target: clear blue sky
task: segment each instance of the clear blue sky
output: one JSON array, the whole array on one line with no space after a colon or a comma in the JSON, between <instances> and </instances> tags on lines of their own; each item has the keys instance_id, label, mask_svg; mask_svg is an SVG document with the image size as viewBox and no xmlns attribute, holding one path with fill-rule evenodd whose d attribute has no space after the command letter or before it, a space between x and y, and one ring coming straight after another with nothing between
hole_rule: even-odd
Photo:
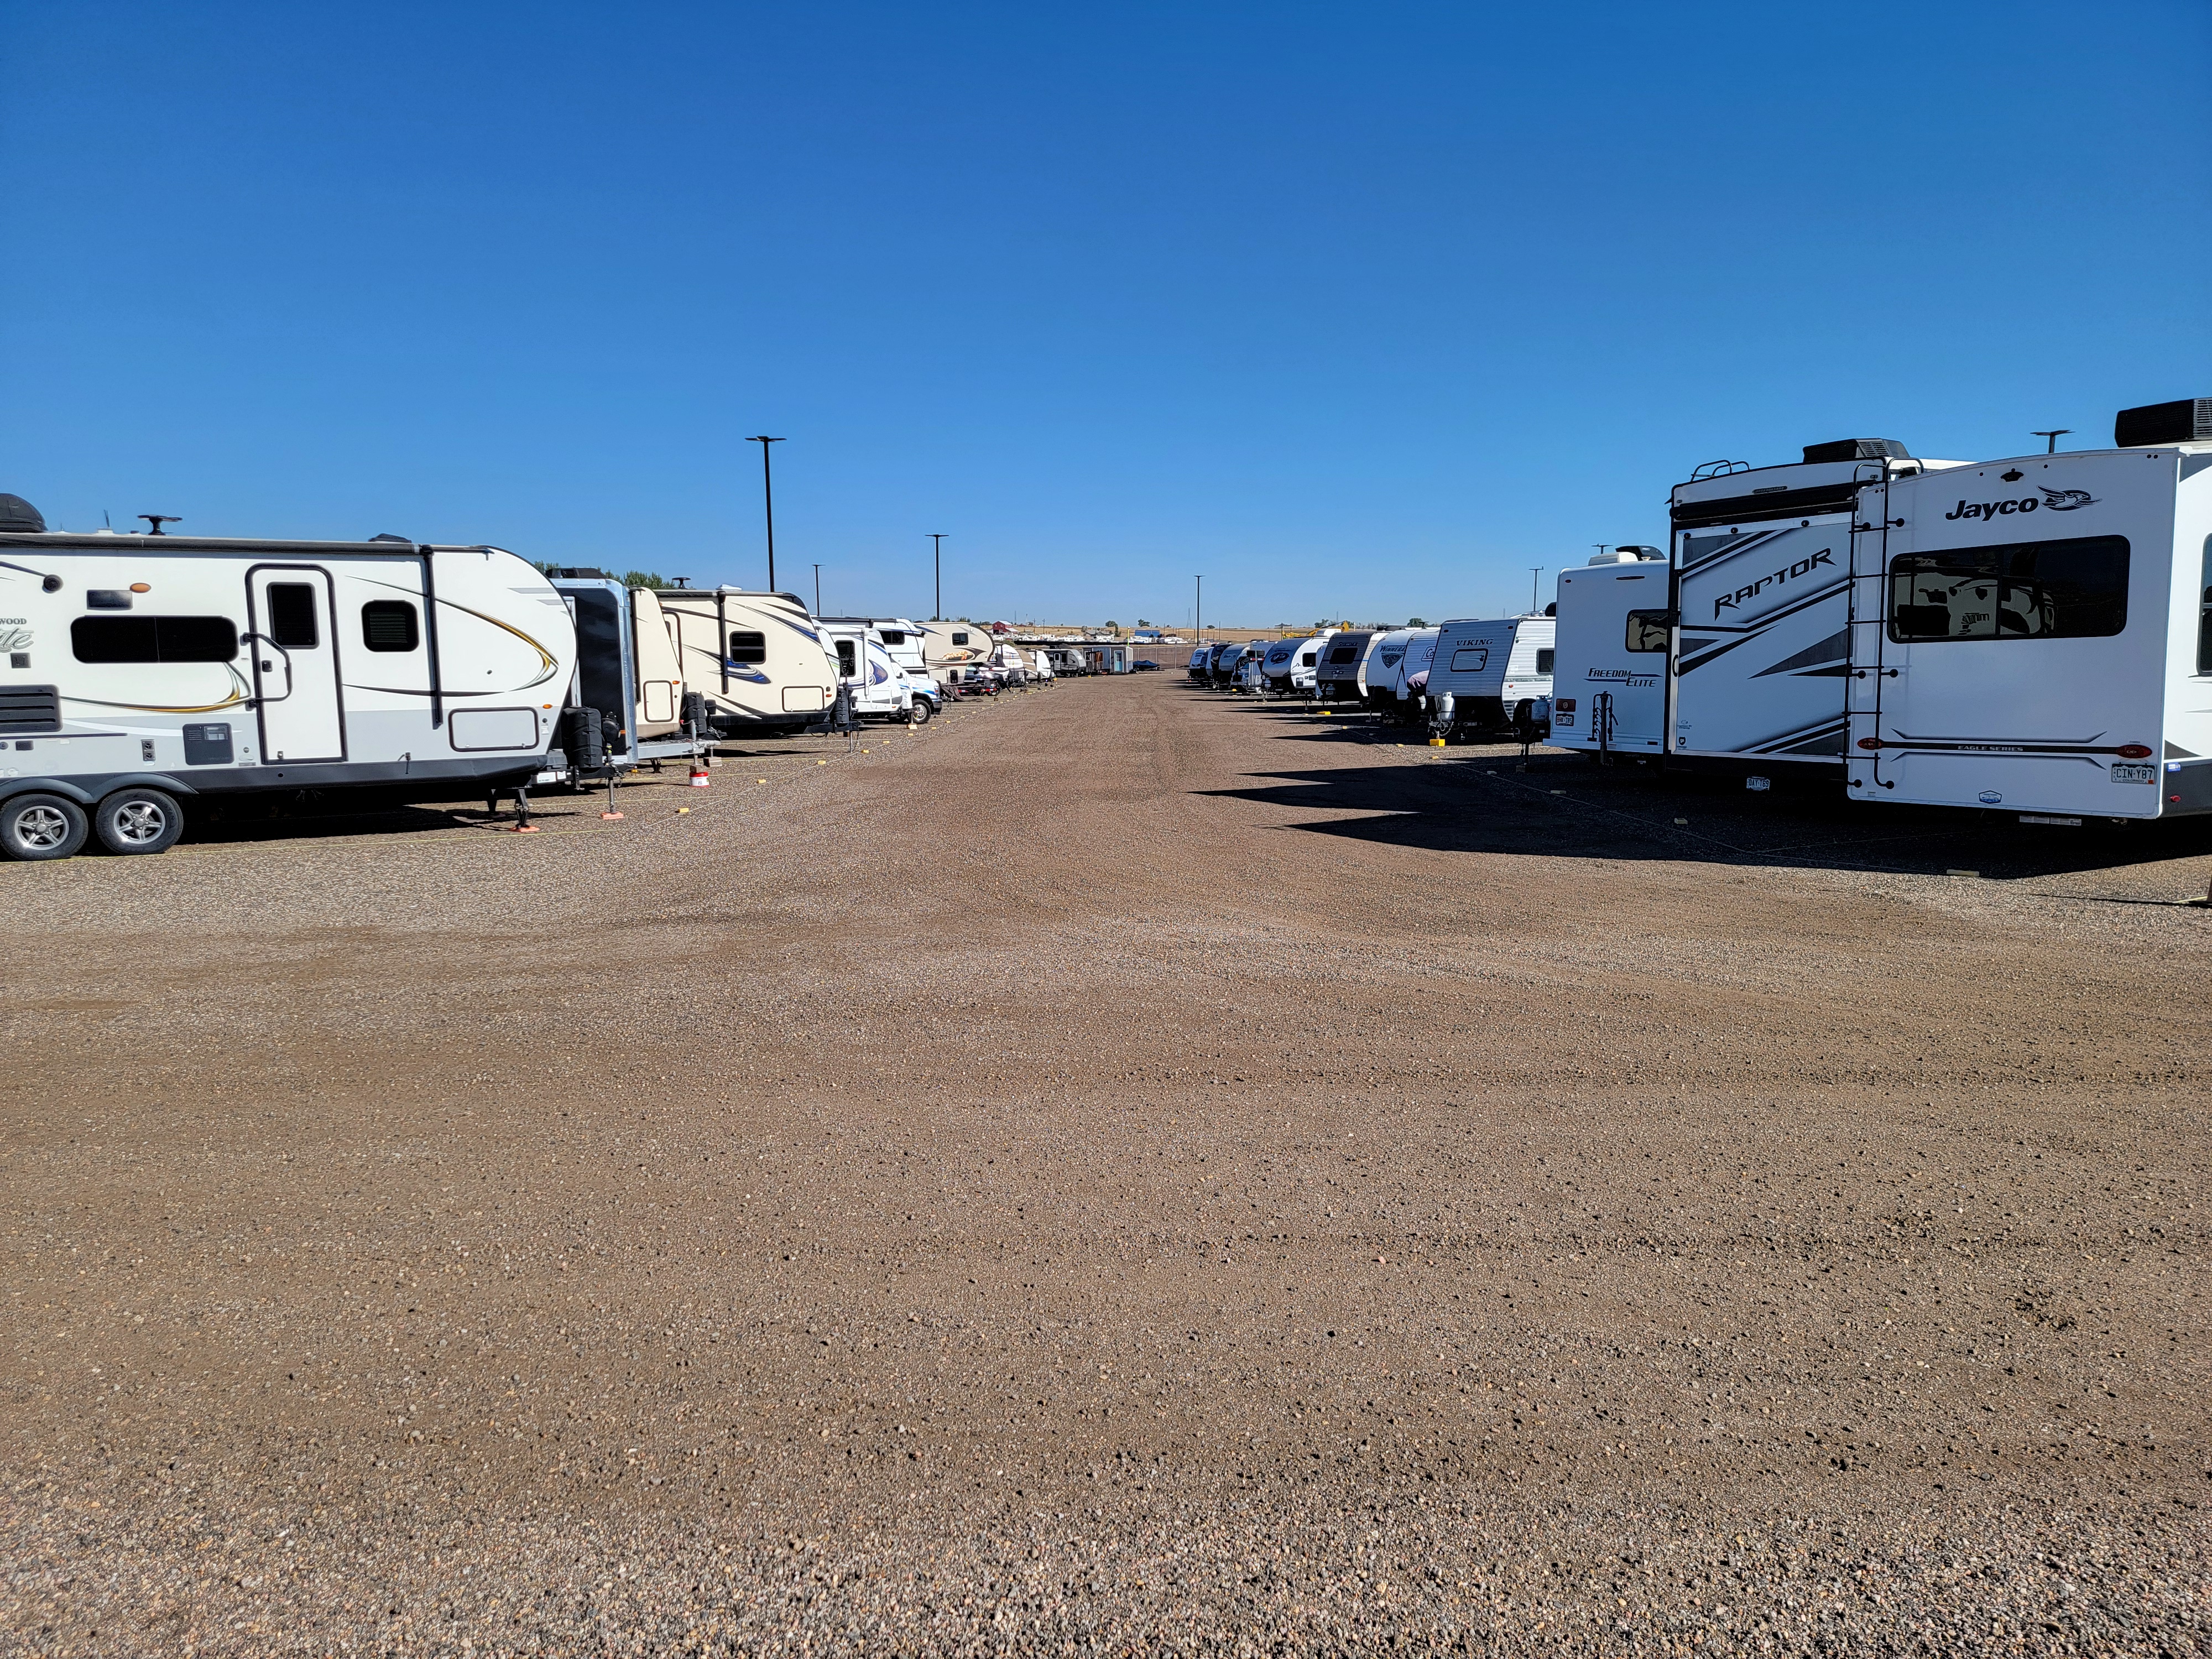
<instances>
[{"instance_id":1,"label":"clear blue sky","mask_svg":"<svg viewBox=\"0 0 2212 1659\"><path fill-rule=\"evenodd\" d=\"M1784 461L1808 441L1879 434L1938 457L2016 453L2048 425L2106 444L2117 407L2212 392L2212 5L2200 0L1875 8L1747 5L242 5L0 2L0 189L9 244L0 264L0 482L72 528L159 509L194 532L490 540L538 558L762 581L758 432L775 433L781 585L810 592L817 559L829 608L927 612L929 531L947 532L947 611L984 617L1186 619L1195 571L1222 622L1497 613L1601 541L1663 541L1666 489L1707 459Z\"/></svg>"}]
</instances>

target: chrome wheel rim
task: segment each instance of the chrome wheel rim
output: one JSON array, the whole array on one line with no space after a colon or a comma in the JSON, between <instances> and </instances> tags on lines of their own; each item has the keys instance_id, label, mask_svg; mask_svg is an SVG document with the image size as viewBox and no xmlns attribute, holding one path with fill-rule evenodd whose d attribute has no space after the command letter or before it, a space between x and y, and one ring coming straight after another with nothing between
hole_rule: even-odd
<instances>
[{"instance_id":1,"label":"chrome wheel rim","mask_svg":"<svg viewBox=\"0 0 2212 1659\"><path fill-rule=\"evenodd\" d=\"M158 804L147 801L134 801L125 804L115 814L112 822L114 832L118 839L133 845L151 843L161 839L167 830L167 813Z\"/></svg>"},{"instance_id":2,"label":"chrome wheel rim","mask_svg":"<svg viewBox=\"0 0 2212 1659\"><path fill-rule=\"evenodd\" d=\"M29 807L16 816L15 829L19 842L28 849L42 851L63 845L67 840L70 828L68 819L58 809L41 805Z\"/></svg>"}]
</instances>

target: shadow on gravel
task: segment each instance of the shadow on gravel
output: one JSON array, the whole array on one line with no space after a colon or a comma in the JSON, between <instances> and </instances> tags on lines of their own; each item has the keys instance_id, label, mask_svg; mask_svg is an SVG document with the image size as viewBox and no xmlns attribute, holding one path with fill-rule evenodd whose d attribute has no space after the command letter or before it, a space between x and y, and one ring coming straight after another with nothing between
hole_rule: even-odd
<instances>
[{"instance_id":1,"label":"shadow on gravel","mask_svg":"<svg viewBox=\"0 0 2212 1659\"><path fill-rule=\"evenodd\" d=\"M359 791L336 791L325 800L290 797L187 803L184 844L208 845L306 840L341 840L351 836L384 836L489 829L513 823L511 794L496 817L487 812L480 799L471 805L366 799ZM547 830L599 825L604 793L532 794L532 819ZM665 789L672 799L689 793L682 776L626 783L618 793L617 806Z\"/></svg>"},{"instance_id":2,"label":"shadow on gravel","mask_svg":"<svg viewBox=\"0 0 2212 1659\"><path fill-rule=\"evenodd\" d=\"M2212 820L2070 828L2022 825L2012 817L1909 806L1865 808L1808 789L1748 793L1739 781L1667 775L1628 763L1605 769L1582 757L1536 753L1521 771L1518 749L1455 750L1404 763L1265 774L1279 781L1206 793L1318 812L1370 814L1291 826L1301 831L1430 850L1863 870L2009 879L2118 868L2212 854ZM1338 735L1338 742L1365 743L1358 735ZM2181 903L2181 900L2134 899L2132 902Z\"/></svg>"}]
</instances>

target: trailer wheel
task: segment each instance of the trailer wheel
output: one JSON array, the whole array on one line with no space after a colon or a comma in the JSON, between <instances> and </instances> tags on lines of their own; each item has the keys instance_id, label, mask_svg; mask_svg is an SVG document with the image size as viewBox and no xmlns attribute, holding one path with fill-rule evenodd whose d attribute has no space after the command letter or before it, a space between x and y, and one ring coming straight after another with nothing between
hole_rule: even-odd
<instances>
[{"instance_id":1,"label":"trailer wheel","mask_svg":"<svg viewBox=\"0 0 2212 1659\"><path fill-rule=\"evenodd\" d=\"M933 716L933 707L928 700L924 698L915 698L911 704L909 716L909 725L917 727L927 725Z\"/></svg>"},{"instance_id":2,"label":"trailer wheel","mask_svg":"<svg viewBox=\"0 0 2212 1659\"><path fill-rule=\"evenodd\" d=\"M67 859L82 848L89 826L83 809L75 802L59 795L33 793L17 795L0 805L0 851L12 859L33 861Z\"/></svg>"},{"instance_id":3,"label":"trailer wheel","mask_svg":"<svg viewBox=\"0 0 2212 1659\"><path fill-rule=\"evenodd\" d=\"M93 829L101 844L111 852L119 854L159 854L168 849L180 836L183 823L179 805L167 793L152 788L135 787L118 791L101 800L93 816Z\"/></svg>"}]
</instances>

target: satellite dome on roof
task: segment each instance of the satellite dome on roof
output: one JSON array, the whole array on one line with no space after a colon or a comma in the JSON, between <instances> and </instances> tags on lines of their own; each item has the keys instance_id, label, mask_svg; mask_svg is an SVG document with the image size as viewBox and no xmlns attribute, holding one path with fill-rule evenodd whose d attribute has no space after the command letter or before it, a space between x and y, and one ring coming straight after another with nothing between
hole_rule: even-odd
<instances>
[{"instance_id":1,"label":"satellite dome on roof","mask_svg":"<svg viewBox=\"0 0 2212 1659\"><path fill-rule=\"evenodd\" d=\"M0 533L45 533L48 527L39 511L22 497L10 494L0 493Z\"/></svg>"}]
</instances>

